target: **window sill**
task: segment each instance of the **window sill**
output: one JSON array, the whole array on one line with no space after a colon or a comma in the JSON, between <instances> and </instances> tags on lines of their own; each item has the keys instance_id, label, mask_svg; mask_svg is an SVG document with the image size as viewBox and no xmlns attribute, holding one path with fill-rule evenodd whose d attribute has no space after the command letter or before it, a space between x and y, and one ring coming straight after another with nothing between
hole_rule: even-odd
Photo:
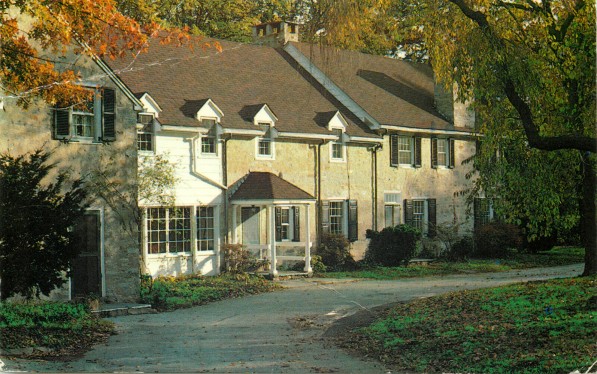
<instances>
[{"instance_id":1,"label":"window sill","mask_svg":"<svg viewBox=\"0 0 597 374\"><path fill-rule=\"evenodd\" d=\"M186 257L190 257L193 255L189 252L183 252L179 253L165 253L151 254L147 254L148 258L177 258Z\"/></svg>"},{"instance_id":2,"label":"window sill","mask_svg":"<svg viewBox=\"0 0 597 374\"><path fill-rule=\"evenodd\" d=\"M346 161L345 159L333 158L331 158L330 161L330 163L345 163Z\"/></svg>"},{"instance_id":3,"label":"window sill","mask_svg":"<svg viewBox=\"0 0 597 374\"><path fill-rule=\"evenodd\" d=\"M255 158L256 160L260 160L267 161L275 160L274 156L257 155Z\"/></svg>"},{"instance_id":4,"label":"window sill","mask_svg":"<svg viewBox=\"0 0 597 374\"><path fill-rule=\"evenodd\" d=\"M218 159L220 158L218 154L212 153L200 153L200 157L206 159Z\"/></svg>"}]
</instances>

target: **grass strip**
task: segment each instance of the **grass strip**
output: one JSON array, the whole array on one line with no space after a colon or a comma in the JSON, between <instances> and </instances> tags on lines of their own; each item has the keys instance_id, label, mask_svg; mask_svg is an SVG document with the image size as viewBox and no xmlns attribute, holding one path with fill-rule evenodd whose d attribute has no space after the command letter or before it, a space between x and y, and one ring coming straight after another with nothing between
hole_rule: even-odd
<instances>
[{"instance_id":1,"label":"grass strip","mask_svg":"<svg viewBox=\"0 0 597 374\"><path fill-rule=\"evenodd\" d=\"M142 281L141 290L141 298L143 303L149 303L158 310L170 310L204 304L219 300L238 297L272 291L280 287L276 284L260 276L244 274L225 274L217 276L208 276L193 275L174 277L159 277L153 280L146 278Z\"/></svg>"},{"instance_id":2,"label":"grass strip","mask_svg":"<svg viewBox=\"0 0 597 374\"><path fill-rule=\"evenodd\" d=\"M393 367L398 371L436 372L499 373L567 373L576 370L584 372L597 358L597 276L527 283L488 289L461 292L420 300L391 309L385 317L347 337L341 345L370 357L374 357Z\"/></svg>"},{"instance_id":3,"label":"grass strip","mask_svg":"<svg viewBox=\"0 0 597 374\"><path fill-rule=\"evenodd\" d=\"M383 280L432 276L469 273L502 272L517 269L558 266L575 264L584 262L584 249L573 247L557 247L552 250L535 254L513 253L508 259L474 259L464 262L449 262L440 260L432 262L427 265L411 265L407 267L366 267L362 269L353 271L319 273L318 276L329 278L361 278Z\"/></svg>"}]
</instances>

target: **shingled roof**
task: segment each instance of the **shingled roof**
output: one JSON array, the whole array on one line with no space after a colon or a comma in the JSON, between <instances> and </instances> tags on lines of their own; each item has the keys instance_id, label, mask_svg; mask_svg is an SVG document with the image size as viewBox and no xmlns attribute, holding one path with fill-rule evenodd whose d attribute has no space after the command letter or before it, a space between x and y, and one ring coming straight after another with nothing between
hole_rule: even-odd
<instances>
[{"instance_id":1,"label":"shingled roof","mask_svg":"<svg viewBox=\"0 0 597 374\"><path fill-rule=\"evenodd\" d=\"M434 105L434 79L432 69L425 64L415 63L384 57L302 43L290 43L295 47L338 86L351 98L382 125L408 127L422 129L430 129L464 131L471 131L468 129L455 127L444 118L437 110Z\"/></svg>"},{"instance_id":2,"label":"shingled roof","mask_svg":"<svg viewBox=\"0 0 597 374\"><path fill-rule=\"evenodd\" d=\"M313 196L289 182L274 174L267 172L250 172L242 182L236 192L232 195L231 200L314 200Z\"/></svg>"},{"instance_id":3,"label":"shingled roof","mask_svg":"<svg viewBox=\"0 0 597 374\"><path fill-rule=\"evenodd\" d=\"M339 110L348 122L347 133L352 136L377 137L361 120L337 102L334 97L315 85L285 52L271 47L219 41L223 51L219 52L214 48L203 49L162 45L153 40L150 45L148 51L133 58L106 62L132 92L148 92L163 110L159 119L161 124L196 127L202 125L194 116L204 102L209 98L225 113L221 124L225 128L253 130L258 129L249 117L247 108L265 104L275 112L278 120L275 125L278 132L286 132L330 135L330 131L321 120L328 113Z\"/></svg>"}]
</instances>

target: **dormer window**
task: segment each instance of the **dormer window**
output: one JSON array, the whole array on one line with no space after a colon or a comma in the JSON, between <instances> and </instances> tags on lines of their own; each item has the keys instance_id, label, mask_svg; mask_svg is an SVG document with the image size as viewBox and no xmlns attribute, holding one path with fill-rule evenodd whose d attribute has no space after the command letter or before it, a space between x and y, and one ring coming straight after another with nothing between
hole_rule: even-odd
<instances>
[{"instance_id":1,"label":"dormer window","mask_svg":"<svg viewBox=\"0 0 597 374\"><path fill-rule=\"evenodd\" d=\"M331 151L331 160L336 162L345 160L345 146L343 138L343 133L341 129L334 130L335 134L338 138L330 143Z\"/></svg>"},{"instance_id":2,"label":"dormer window","mask_svg":"<svg viewBox=\"0 0 597 374\"><path fill-rule=\"evenodd\" d=\"M206 155L212 155L212 156L217 154L217 144L216 123L216 119L202 119L202 125L209 129L208 133L201 135L201 154Z\"/></svg>"},{"instance_id":3,"label":"dormer window","mask_svg":"<svg viewBox=\"0 0 597 374\"><path fill-rule=\"evenodd\" d=\"M137 135L137 148L139 151L154 152L153 135L154 114L140 113L137 117L138 128Z\"/></svg>"},{"instance_id":4,"label":"dormer window","mask_svg":"<svg viewBox=\"0 0 597 374\"><path fill-rule=\"evenodd\" d=\"M257 154L258 158L266 158L270 159L273 158L273 148L272 129L271 124L267 123L259 123L260 128L264 131L264 135L258 137L257 142Z\"/></svg>"}]
</instances>

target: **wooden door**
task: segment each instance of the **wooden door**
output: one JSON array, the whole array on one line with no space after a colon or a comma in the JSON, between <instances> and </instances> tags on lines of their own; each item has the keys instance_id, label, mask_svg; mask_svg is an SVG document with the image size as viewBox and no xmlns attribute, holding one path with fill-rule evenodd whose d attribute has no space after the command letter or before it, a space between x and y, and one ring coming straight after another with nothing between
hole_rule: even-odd
<instances>
[{"instance_id":1,"label":"wooden door","mask_svg":"<svg viewBox=\"0 0 597 374\"><path fill-rule=\"evenodd\" d=\"M88 211L75 229L76 237L82 248L80 253L73 263L71 281L71 297L74 298L90 296L90 295L101 296L101 279L101 217L99 211Z\"/></svg>"}]
</instances>

